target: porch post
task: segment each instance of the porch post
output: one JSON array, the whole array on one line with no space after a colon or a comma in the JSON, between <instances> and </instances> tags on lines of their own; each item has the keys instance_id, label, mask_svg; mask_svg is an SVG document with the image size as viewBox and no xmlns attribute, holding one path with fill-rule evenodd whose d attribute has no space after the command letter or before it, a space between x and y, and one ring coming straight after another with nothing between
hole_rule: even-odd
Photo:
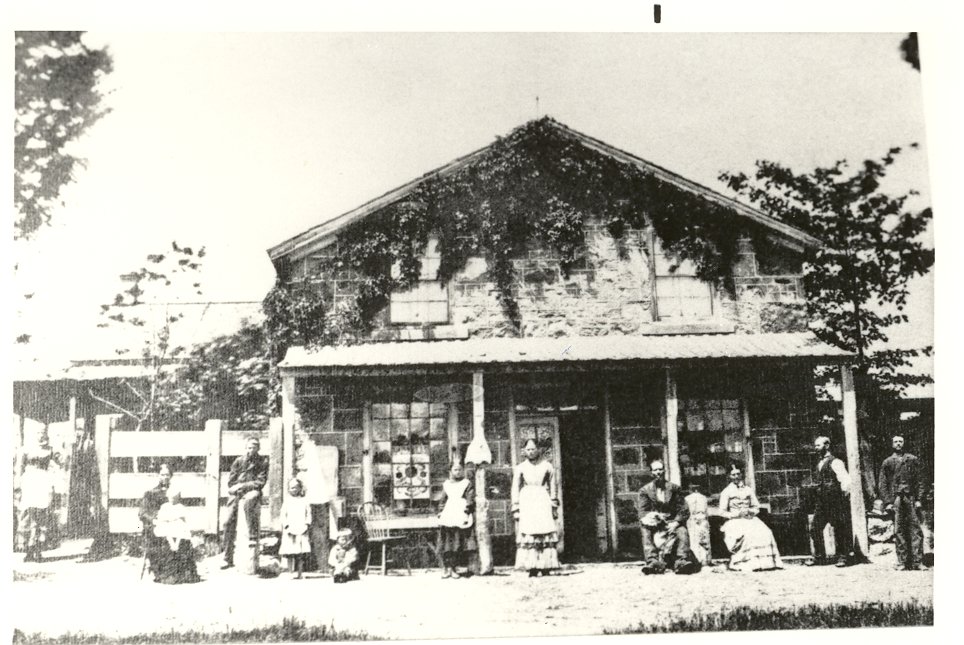
<instances>
[{"instance_id":1,"label":"porch post","mask_svg":"<svg viewBox=\"0 0 964 645\"><path fill-rule=\"evenodd\" d=\"M752 432L747 403L746 399L742 399L741 402L742 411L744 452L745 467L745 472L746 482L754 492L756 491L755 470L752 446Z\"/></svg>"},{"instance_id":2,"label":"porch post","mask_svg":"<svg viewBox=\"0 0 964 645\"><path fill-rule=\"evenodd\" d=\"M604 430L605 452L607 512L608 516L611 552L611 556L614 562L618 552L618 542L617 521L615 509L614 468L612 454L610 395L610 385L608 379L604 384L604 404L603 408L604 420Z\"/></svg>"},{"instance_id":3,"label":"porch post","mask_svg":"<svg viewBox=\"0 0 964 645\"><path fill-rule=\"evenodd\" d=\"M678 449L678 406L676 381L672 368L668 367L665 370L665 409L667 453L668 461L664 466L668 472L669 481L679 485L681 480Z\"/></svg>"},{"instance_id":4,"label":"porch post","mask_svg":"<svg viewBox=\"0 0 964 645\"><path fill-rule=\"evenodd\" d=\"M374 486L373 475L372 434L372 404L370 400L366 400L363 406L362 413L362 503L374 502L373 484Z\"/></svg>"},{"instance_id":5,"label":"porch post","mask_svg":"<svg viewBox=\"0 0 964 645\"><path fill-rule=\"evenodd\" d=\"M287 490L288 483L294 475L294 447L295 427L297 414L296 405L295 377L290 374L282 374L282 431L283 435L282 458L283 467L282 480L283 490Z\"/></svg>"},{"instance_id":6,"label":"porch post","mask_svg":"<svg viewBox=\"0 0 964 645\"><path fill-rule=\"evenodd\" d=\"M480 575L487 575L493 572L491 541L488 524L488 506L485 488L485 465L491 462L491 453L484 436L484 390L483 373L475 370L473 377L472 397L473 405L473 438L466 455L466 461L476 464L475 483L476 507L475 527L478 546L479 568Z\"/></svg>"},{"instance_id":7,"label":"porch post","mask_svg":"<svg viewBox=\"0 0 964 645\"><path fill-rule=\"evenodd\" d=\"M868 540L866 518L859 453L859 440L858 436L856 399L852 367L843 363L840 367L843 411L843 420L847 458L850 469L850 505L853 534L864 557L868 554Z\"/></svg>"}]
</instances>

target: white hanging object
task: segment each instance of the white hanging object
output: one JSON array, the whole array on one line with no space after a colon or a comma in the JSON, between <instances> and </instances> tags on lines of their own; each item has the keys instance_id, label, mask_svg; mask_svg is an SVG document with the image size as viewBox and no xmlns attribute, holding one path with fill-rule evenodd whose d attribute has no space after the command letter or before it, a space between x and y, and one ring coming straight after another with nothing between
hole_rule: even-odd
<instances>
[{"instance_id":1,"label":"white hanging object","mask_svg":"<svg viewBox=\"0 0 964 645\"><path fill-rule=\"evenodd\" d=\"M492 453L483 435L480 433L473 438L466 451L465 458L465 462L470 462L478 465L492 462Z\"/></svg>"}]
</instances>

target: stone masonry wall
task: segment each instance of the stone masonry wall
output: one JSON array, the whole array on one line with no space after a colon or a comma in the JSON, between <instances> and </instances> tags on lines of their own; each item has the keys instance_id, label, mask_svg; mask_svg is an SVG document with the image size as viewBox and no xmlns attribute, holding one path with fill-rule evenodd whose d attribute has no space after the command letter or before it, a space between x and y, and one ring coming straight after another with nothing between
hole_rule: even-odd
<instances>
[{"instance_id":1,"label":"stone masonry wall","mask_svg":"<svg viewBox=\"0 0 964 645\"><path fill-rule=\"evenodd\" d=\"M514 294L520 309L522 335L530 337L560 337L667 333L670 325L654 321L652 276L648 254L648 231L628 230L619 243L601 226L587 224L585 257L564 277L557 252L543 248L530 248L524 257L514 260L516 279ZM735 294L718 288L714 296L714 317L707 326L693 328L688 333L735 331L739 333L805 331L807 320L800 275L762 275L750 239L741 240L740 256L734 268ZM497 288L488 275L486 259L473 257L449 285L450 324L431 328L390 324L388 308L376 315L372 337L377 340L515 336L497 298ZM322 294L336 303L348 303L361 276L344 273L333 279L323 277L312 281ZM313 257L304 262L307 270L293 272L294 282L310 274ZM683 333L676 324L672 333Z\"/></svg>"}]
</instances>

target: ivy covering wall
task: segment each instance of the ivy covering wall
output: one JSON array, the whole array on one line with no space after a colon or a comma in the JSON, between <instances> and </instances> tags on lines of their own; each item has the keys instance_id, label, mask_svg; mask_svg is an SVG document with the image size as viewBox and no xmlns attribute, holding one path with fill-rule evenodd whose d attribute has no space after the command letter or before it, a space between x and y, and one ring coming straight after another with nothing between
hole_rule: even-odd
<instances>
[{"instance_id":1,"label":"ivy covering wall","mask_svg":"<svg viewBox=\"0 0 964 645\"><path fill-rule=\"evenodd\" d=\"M338 312L328 303L326 328L344 337L345 332L369 330L376 315L388 305L392 291L409 289L420 279L421 257L431 237L436 239L441 258L437 279L447 281L464 268L470 257L484 257L504 314L518 333L520 329L520 309L512 290L515 281L513 261L532 245L550 248L559 254L564 274L579 263L585 248L585 225L591 221L600 223L619 244L629 230L654 230L668 256L695 263L699 277L733 293L732 266L738 253L737 239L747 234L763 236L730 209L660 179L647 170L596 151L548 116L516 129L447 174L429 176L401 200L372 213L343 229L337 236L337 244L319 268L323 274L354 276L358 287L351 305ZM290 299L311 296L285 295ZM269 295L269 301L283 298Z\"/></svg>"}]
</instances>

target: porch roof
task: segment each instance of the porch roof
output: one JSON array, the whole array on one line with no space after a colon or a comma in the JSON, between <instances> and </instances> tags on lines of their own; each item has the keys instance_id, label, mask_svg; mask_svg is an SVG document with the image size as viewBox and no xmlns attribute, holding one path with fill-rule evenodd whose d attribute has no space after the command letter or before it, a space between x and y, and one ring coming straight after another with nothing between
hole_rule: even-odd
<instances>
[{"instance_id":1,"label":"porch roof","mask_svg":"<svg viewBox=\"0 0 964 645\"><path fill-rule=\"evenodd\" d=\"M290 348L280 366L288 374L306 371L347 372L358 370L399 370L464 365L577 364L599 362L631 362L640 361L673 362L696 360L803 359L829 363L850 362L853 354L822 342L811 333L780 333L776 334L720 334L653 336L613 336L546 338L481 338L462 340L375 343L327 347L311 350L299 346Z\"/></svg>"}]
</instances>

